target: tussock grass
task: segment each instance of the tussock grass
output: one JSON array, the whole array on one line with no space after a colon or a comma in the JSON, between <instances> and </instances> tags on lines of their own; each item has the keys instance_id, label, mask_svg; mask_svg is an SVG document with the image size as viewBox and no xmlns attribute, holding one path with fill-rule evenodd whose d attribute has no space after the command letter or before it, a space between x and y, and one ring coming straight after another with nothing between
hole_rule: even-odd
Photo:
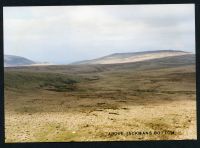
<instances>
[{"instance_id":1,"label":"tussock grass","mask_svg":"<svg viewBox=\"0 0 200 148\"><path fill-rule=\"evenodd\" d=\"M194 66L177 66L175 65L162 67L162 65L153 69L147 64L143 66L139 63L137 64L109 65L92 65L94 66L85 65L80 67L66 66L59 67L54 66L42 67L15 68L9 70L5 70L5 107L6 141L9 142L30 142L47 141L51 142L60 141L88 141L145 140L171 140L196 139L196 112L195 95L196 91L195 80L195 70ZM112 136L108 135L108 132L121 132L148 131L150 130L154 131L172 130L177 133L174 135L156 135L152 136L146 135L134 135L126 136L122 135ZM30 131L28 134L23 131ZM138 68L138 64L142 66Z\"/></svg>"}]
</instances>

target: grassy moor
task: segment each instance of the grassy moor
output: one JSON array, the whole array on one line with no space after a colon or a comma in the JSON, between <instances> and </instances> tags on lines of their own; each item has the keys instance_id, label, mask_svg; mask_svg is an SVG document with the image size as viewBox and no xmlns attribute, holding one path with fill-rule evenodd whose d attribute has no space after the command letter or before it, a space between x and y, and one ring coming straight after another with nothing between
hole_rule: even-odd
<instances>
[{"instance_id":1,"label":"grassy moor","mask_svg":"<svg viewBox=\"0 0 200 148\"><path fill-rule=\"evenodd\" d=\"M171 140L196 139L196 101L195 56L192 54L153 59L135 62L112 64L85 64L59 65L8 67L5 68L5 124L6 142L48 142L89 141L102 141L157 140Z\"/></svg>"}]
</instances>

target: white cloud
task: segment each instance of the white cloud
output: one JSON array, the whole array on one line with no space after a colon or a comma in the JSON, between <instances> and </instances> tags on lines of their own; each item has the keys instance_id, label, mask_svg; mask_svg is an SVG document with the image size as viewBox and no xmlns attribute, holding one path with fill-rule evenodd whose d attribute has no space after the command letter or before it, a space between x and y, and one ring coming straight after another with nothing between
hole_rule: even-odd
<instances>
[{"instance_id":1,"label":"white cloud","mask_svg":"<svg viewBox=\"0 0 200 148\"><path fill-rule=\"evenodd\" d=\"M14 54L28 57L37 61L47 61L60 63L71 62L89 58L93 58L116 52L131 52L145 50L169 49L193 51L195 47L194 12L194 5L190 4L191 5L141 5L89 6L73 6L29 7L4 7L4 49L6 54Z\"/></svg>"}]
</instances>

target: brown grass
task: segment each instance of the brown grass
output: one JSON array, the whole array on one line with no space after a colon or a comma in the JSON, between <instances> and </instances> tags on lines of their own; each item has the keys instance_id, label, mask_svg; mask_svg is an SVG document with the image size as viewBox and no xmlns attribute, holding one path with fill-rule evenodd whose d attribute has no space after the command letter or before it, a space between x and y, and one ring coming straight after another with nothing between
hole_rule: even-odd
<instances>
[{"instance_id":1,"label":"brown grass","mask_svg":"<svg viewBox=\"0 0 200 148\"><path fill-rule=\"evenodd\" d=\"M5 90L5 120L6 142L20 142L63 141L101 141L136 140L171 140L196 139L196 98L195 73L194 66L182 66L182 67L140 71L129 70L125 71L102 71L98 73L80 73L76 75L81 79L75 84L75 90L64 89L65 91L48 90L43 87L37 87L35 82L37 77L34 76L34 85L26 85L26 80L22 86L29 86L25 89L20 89L20 83L14 86L8 85ZM137 132L158 132L156 134L133 134ZM13 80L17 78L11 75ZM4 83L8 83L9 77ZM118 132L118 134L112 134L110 133ZM8 71L8 73L13 73L13 71ZM31 75L31 70L28 75Z\"/></svg>"}]
</instances>

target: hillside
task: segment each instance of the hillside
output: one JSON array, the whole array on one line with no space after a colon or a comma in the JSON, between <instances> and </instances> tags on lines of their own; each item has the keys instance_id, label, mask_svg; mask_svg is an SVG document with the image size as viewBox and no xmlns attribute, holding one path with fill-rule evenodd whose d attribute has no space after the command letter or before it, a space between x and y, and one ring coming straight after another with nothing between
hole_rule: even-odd
<instances>
[{"instance_id":1,"label":"hillside","mask_svg":"<svg viewBox=\"0 0 200 148\"><path fill-rule=\"evenodd\" d=\"M63 65L56 65L36 66L16 67L7 67L6 70L9 71L21 71L21 70L30 72L28 71L36 72L34 71L41 72L62 73L73 74L78 74L76 75L83 74L87 74L103 72L114 71L135 70L133 71L141 70L145 70L152 69L150 70L157 69L170 68L177 67L194 65L195 63L195 55L193 54L185 54L187 55L174 56L161 58L148 60L135 62L129 63L109 64L91 64Z\"/></svg>"},{"instance_id":2,"label":"hillside","mask_svg":"<svg viewBox=\"0 0 200 148\"><path fill-rule=\"evenodd\" d=\"M143 61L154 59L157 59L167 57L178 56L191 54L192 53L182 51L172 50L159 50L157 51L146 51L142 52L124 53L116 53L106 56L95 59L82 61L76 62L71 64L79 65L77 64L110 64L125 63L129 63Z\"/></svg>"},{"instance_id":3,"label":"hillside","mask_svg":"<svg viewBox=\"0 0 200 148\"><path fill-rule=\"evenodd\" d=\"M21 66L25 66L35 64L35 62L26 58L20 56L10 55L5 55L4 58L4 67L10 67Z\"/></svg>"}]
</instances>

